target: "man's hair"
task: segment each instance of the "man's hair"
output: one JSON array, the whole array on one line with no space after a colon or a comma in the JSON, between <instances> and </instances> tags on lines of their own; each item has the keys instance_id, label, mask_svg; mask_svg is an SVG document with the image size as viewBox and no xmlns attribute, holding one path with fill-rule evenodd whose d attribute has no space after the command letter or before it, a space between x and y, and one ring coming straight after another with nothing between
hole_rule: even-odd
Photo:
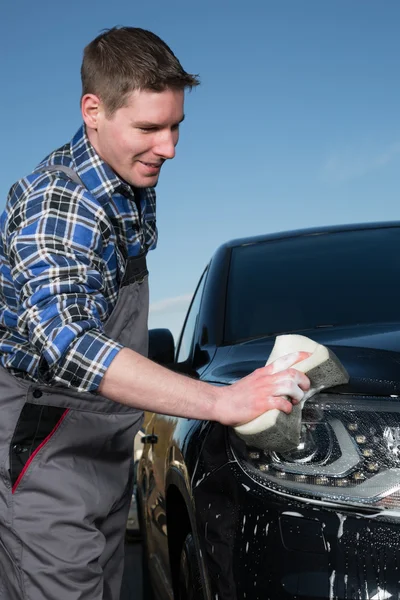
<instances>
[{"instance_id":1,"label":"man's hair","mask_svg":"<svg viewBox=\"0 0 400 600\"><path fill-rule=\"evenodd\" d=\"M187 73L166 43L153 33L140 28L126 27L114 27L103 32L85 47L81 69L82 87L82 96L89 93L97 95L103 103L108 114L112 115L117 109L125 105L128 95L135 90L147 90L159 92L168 89L191 89L199 84L198 76Z\"/></svg>"}]
</instances>

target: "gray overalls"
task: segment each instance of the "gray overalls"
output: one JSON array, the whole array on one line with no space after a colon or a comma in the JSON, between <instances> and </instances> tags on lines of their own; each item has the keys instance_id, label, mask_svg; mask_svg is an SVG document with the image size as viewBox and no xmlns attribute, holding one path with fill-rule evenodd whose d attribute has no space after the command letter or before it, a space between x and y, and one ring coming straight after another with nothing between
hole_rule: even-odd
<instances>
[{"instance_id":1,"label":"gray overalls","mask_svg":"<svg viewBox=\"0 0 400 600\"><path fill-rule=\"evenodd\" d=\"M132 458L134 438L142 422L143 412L90 393L78 393L65 388L42 385L16 378L0 367L0 600L118 600L123 570L124 534L132 491ZM116 305L104 328L105 332L113 339L143 355L148 355L148 275L145 255L138 257L128 258ZM28 451L18 443L18 431L22 414L29 414L29 410L40 412L43 421L50 419L52 428L32 453L17 477L13 475L13 467L19 451ZM76 181L77 176L68 169L56 167Z\"/></svg>"}]
</instances>

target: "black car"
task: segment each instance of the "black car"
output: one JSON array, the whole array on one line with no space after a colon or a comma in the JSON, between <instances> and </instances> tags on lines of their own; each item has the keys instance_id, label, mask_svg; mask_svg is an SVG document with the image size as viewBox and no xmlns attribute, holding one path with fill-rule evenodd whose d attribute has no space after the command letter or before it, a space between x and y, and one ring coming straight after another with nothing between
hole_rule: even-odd
<instances>
[{"instance_id":1,"label":"black car","mask_svg":"<svg viewBox=\"0 0 400 600\"><path fill-rule=\"evenodd\" d=\"M285 453L264 453L245 445L232 429L215 423L153 414L146 430L144 450L138 469L138 499L147 569L155 597L203 600L354 599L383 600L400 596L400 221L303 230L232 241L219 247L202 275L189 310L174 356L172 335L166 330L152 330L150 341L152 358L194 377L218 385L228 385L265 364L278 333L300 333L330 347L350 373L350 383L318 393L304 406L301 442L295 450Z\"/></svg>"}]
</instances>

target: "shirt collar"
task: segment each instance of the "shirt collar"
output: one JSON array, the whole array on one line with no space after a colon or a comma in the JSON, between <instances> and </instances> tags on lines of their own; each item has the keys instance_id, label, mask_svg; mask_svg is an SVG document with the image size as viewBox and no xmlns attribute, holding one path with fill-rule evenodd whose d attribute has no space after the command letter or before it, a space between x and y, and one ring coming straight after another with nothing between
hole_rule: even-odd
<instances>
[{"instance_id":1,"label":"shirt collar","mask_svg":"<svg viewBox=\"0 0 400 600\"><path fill-rule=\"evenodd\" d=\"M112 170L110 166L101 159L88 139L84 125L82 125L71 140L70 145L71 155L74 169L86 187L101 204L108 202L114 193L119 192L125 195L134 196L132 188L125 182Z\"/></svg>"}]
</instances>

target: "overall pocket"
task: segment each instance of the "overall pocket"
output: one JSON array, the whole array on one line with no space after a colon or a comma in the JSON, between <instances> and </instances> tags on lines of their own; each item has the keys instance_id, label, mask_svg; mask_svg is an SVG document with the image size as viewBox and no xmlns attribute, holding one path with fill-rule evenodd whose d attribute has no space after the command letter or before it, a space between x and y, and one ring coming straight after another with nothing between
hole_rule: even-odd
<instances>
[{"instance_id":1,"label":"overall pocket","mask_svg":"<svg viewBox=\"0 0 400 600\"><path fill-rule=\"evenodd\" d=\"M13 436L10 447L10 478L12 486L12 492L14 493L28 467L36 455L40 450L50 439L57 429L68 412L68 409L51 406L41 405L26 403L21 412Z\"/></svg>"}]
</instances>

